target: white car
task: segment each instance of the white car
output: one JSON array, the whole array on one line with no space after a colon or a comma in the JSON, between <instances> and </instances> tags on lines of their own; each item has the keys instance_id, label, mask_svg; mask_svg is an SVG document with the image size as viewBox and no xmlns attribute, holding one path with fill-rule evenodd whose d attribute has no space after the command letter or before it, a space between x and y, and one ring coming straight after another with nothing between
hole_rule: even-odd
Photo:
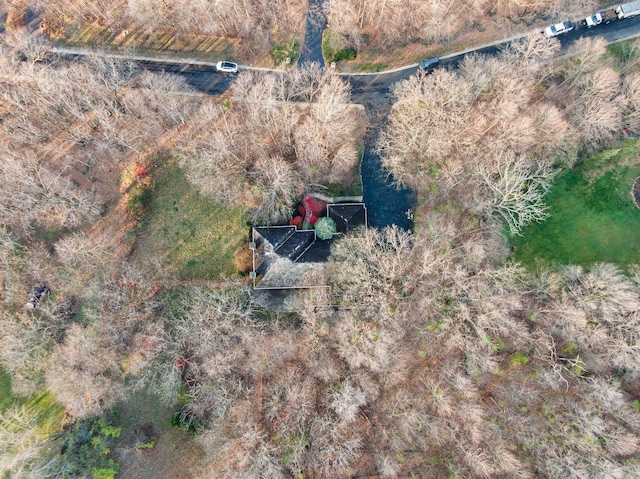
<instances>
[{"instance_id":1,"label":"white car","mask_svg":"<svg viewBox=\"0 0 640 479\"><path fill-rule=\"evenodd\" d=\"M596 13L586 18L585 21L587 26L590 27L596 26L602 23L603 19L603 17L601 13Z\"/></svg>"},{"instance_id":2,"label":"white car","mask_svg":"<svg viewBox=\"0 0 640 479\"><path fill-rule=\"evenodd\" d=\"M238 65L235 63L227 61L221 61L216 64L216 72L232 73L234 74L238 72Z\"/></svg>"},{"instance_id":3,"label":"white car","mask_svg":"<svg viewBox=\"0 0 640 479\"><path fill-rule=\"evenodd\" d=\"M566 33L574 29L574 26L569 22L557 23L559 24L552 25L544 29L544 35L547 37L553 37L561 34Z\"/></svg>"}]
</instances>

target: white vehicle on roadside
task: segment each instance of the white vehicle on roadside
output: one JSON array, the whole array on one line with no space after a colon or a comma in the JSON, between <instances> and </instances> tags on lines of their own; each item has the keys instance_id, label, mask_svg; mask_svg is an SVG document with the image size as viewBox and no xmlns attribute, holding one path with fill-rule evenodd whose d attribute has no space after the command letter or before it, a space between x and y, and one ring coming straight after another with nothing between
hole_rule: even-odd
<instances>
[{"instance_id":1,"label":"white vehicle on roadside","mask_svg":"<svg viewBox=\"0 0 640 479\"><path fill-rule=\"evenodd\" d=\"M564 22L553 25L546 27L543 32L546 37L553 37L562 34L566 33L574 29L574 26L569 22Z\"/></svg>"},{"instance_id":2,"label":"white vehicle on roadside","mask_svg":"<svg viewBox=\"0 0 640 479\"><path fill-rule=\"evenodd\" d=\"M615 12L620 19L627 18L638 15L640 15L640 1L630 2L631 3L622 4L615 8Z\"/></svg>"},{"instance_id":3,"label":"white vehicle on roadside","mask_svg":"<svg viewBox=\"0 0 640 479\"><path fill-rule=\"evenodd\" d=\"M596 26L602 23L603 19L602 15L600 13L596 13L586 18L585 21L587 26L590 27Z\"/></svg>"},{"instance_id":4,"label":"white vehicle on roadside","mask_svg":"<svg viewBox=\"0 0 640 479\"><path fill-rule=\"evenodd\" d=\"M216 72L232 73L234 74L238 72L238 65L235 63L228 61L221 61L216 64Z\"/></svg>"}]
</instances>

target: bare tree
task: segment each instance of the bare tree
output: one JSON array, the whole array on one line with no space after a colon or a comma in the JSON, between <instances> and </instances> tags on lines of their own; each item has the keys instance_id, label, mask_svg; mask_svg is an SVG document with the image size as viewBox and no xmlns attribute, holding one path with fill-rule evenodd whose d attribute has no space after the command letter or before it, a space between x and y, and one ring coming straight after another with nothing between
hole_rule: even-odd
<instances>
[{"instance_id":1,"label":"bare tree","mask_svg":"<svg viewBox=\"0 0 640 479\"><path fill-rule=\"evenodd\" d=\"M12 405L0 413L0 470L5 474L11 474L17 477L25 477L42 458L48 453L51 446L50 437L59 432L59 426L46 418L47 412L39 409L37 403L30 402L24 405Z\"/></svg>"},{"instance_id":2,"label":"bare tree","mask_svg":"<svg viewBox=\"0 0 640 479\"><path fill-rule=\"evenodd\" d=\"M239 75L233 86L234 100L224 100L221 106L207 100L193 118L215 131L205 136L194 128L185 138L180 163L186 169L187 177L206 195L217 201L230 201L251 211L252 221L271 223L281 222L288 216L296 197L310 184L333 182L347 183L358 159L355 145L357 135L362 134L363 110L349 106L350 90L344 81L315 67L289 73L265 76L246 71Z\"/></svg>"},{"instance_id":3,"label":"bare tree","mask_svg":"<svg viewBox=\"0 0 640 479\"><path fill-rule=\"evenodd\" d=\"M497 160L494 171L489 170L485 165L479 164L476 169L479 181L477 194L480 198L474 206L488 216L496 215L504 220L512 234L520 234L523 227L534 222L540 222L547 218L548 214L544 198L551 186L554 172L550 167L541 163L536 163L529 165L527 160L516 158Z\"/></svg>"},{"instance_id":4,"label":"bare tree","mask_svg":"<svg viewBox=\"0 0 640 479\"><path fill-rule=\"evenodd\" d=\"M21 299L22 270L24 267L24 257L20 254L22 248L20 244L14 236L4 227L0 227L0 291L2 295L4 305L17 304Z\"/></svg>"},{"instance_id":5,"label":"bare tree","mask_svg":"<svg viewBox=\"0 0 640 479\"><path fill-rule=\"evenodd\" d=\"M100 331L95 328L88 328L78 325L72 325L67 332L64 343L58 346L53 354L51 367L46 371L46 384L70 414L76 417L84 417L98 414L111 405L122 395L122 389L118 379L121 372L116 349L108 343L109 336L102 337Z\"/></svg>"}]
</instances>

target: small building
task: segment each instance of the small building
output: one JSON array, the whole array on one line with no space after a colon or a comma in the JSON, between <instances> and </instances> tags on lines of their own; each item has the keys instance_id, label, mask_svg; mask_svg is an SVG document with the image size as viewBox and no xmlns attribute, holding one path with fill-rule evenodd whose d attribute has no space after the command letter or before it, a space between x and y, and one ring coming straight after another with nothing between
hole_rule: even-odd
<instances>
[{"instance_id":1,"label":"small building","mask_svg":"<svg viewBox=\"0 0 640 479\"><path fill-rule=\"evenodd\" d=\"M367 222L367 210L364 203L336 203L336 204L327 204L327 216L335 221L337 232L341 234L345 234L363 226L366 228Z\"/></svg>"},{"instance_id":2,"label":"small building","mask_svg":"<svg viewBox=\"0 0 640 479\"><path fill-rule=\"evenodd\" d=\"M253 270L251 275L255 289L302 289L326 287L324 267L329 257L332 240L323 240L317 237L315 230L299 230L294 226L270 226L256 227L252 229ZM337 235L346 234L360 227L367 225L367 213L365 203L332 203L327 206L327 215L336 222Z\"/></svg>"}]
</instances>

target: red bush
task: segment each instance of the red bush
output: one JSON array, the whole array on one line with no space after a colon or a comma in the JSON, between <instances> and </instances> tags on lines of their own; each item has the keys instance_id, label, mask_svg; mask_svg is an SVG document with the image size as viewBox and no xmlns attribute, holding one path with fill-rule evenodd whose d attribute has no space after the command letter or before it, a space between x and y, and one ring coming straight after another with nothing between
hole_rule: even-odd
<instances>
[{"instance_id":1,"label":"red bush","mask_svg":"<svg viewBox=\"0 0 640 479\"><path fill-rule=\"evenodd\" d=\"M149 172L150 166L147 164L137 164L135 170L135 176L140 179L149 176Z\"/></svg>"},{"instance_id":2,"label":"red bush","mask_svg":"<svg viewBox=\"0 0 640 479\"><path fill-rule=\"evenodd\" d=\"M302 204L306 209L311 212L313 216L320 217L324 215L326 208L327 203L323 201L313 197L307 197L302 200Z\"/></svg>"},{"instance_id":3,"label":"red bush","mask_svg":"<svg viewBox=\"0 0 640 479\"><path fill-rule=\"evenodd\" d=\"M294 218L289 221L289 225L297 226L295 227L298 229L300 229L303 223L303 217L301 216L295 216Z\"/></svg>"}]
</instances>

